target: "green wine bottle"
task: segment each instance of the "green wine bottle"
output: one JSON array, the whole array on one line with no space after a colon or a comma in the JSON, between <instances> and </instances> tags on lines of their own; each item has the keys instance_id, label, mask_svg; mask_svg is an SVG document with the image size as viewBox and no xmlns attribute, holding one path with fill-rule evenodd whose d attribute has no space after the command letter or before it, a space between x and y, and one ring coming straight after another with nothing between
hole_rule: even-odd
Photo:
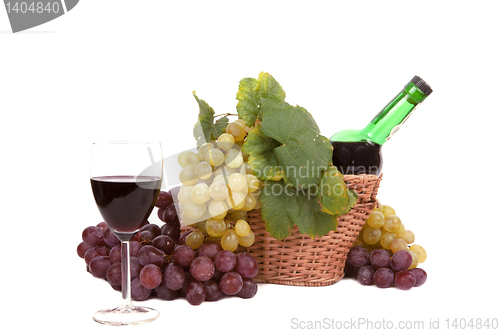
<instances>
[{"instance_id":1,"label":"green wine bottle","mask_svg":"<svg viewBox=\"0 0 500 333\"><path fill-rule=\"evenodd\" d=\"M409 117L418 105L426 99L432 92L431 87L422 79L416 75L412 80L405 85L404 89L377 114L366 127L360 130L345 130L335 133L330 139L333 146L333 156L332 163L344 174L371 174L380 175L382 167L382 161L381 147L386 142L394 135Z\"/></svg>"}]
</instances>

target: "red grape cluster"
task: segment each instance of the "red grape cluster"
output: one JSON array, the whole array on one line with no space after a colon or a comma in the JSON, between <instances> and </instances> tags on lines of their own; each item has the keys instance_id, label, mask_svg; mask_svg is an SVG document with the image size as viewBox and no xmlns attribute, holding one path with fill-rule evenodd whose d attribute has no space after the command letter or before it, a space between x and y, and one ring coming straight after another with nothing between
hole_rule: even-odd
<instances>
[{"instance_id":1,"label":"red grape cluster","mask_svg":"<svg viewBox=\"0 0 500 333\"><path fill-rule=\"evenodd\" d=\"M344 272L346 277L354 277L363 285L375 285L381 288L388 288L394 284L401 289L406 290L423 285L427 279L427 274L423 269L419 268L409 269L413 259L411 254L405 250L399 250L391 257L388 251L381 249L376 249L369 252L361 246L353 246L348 253Z\"/></svg>"},{"instance_id":2,"label":"red grape cluster","mask_svg":"<svg viewBox=\"0 0 500 333\"><path fill-rule=\"evenodd\" d=\"M160 227L155 224L145 224L130 242L131 296L134 301L145 300L155 295L162 300L173 300L183 295L191 305L198 305L205 301L216 301L227 295L236 295L242 298L251 298L256 294L258 287L252 278L258 273L258 264L250 254L244 252L237 254L223 249L219 243L204 242L196 251L184 243L189 231L181 233L180 224L171 193L161 191L157 201L158 215L165 224ZM84 229L81 242L77 248L77 254L85 260L88 270L93 276L107 280L114 290L121 290L121 244L119 240L107 226L104 221L95 226L90 226Z\"/></svg>"}]
</instances>

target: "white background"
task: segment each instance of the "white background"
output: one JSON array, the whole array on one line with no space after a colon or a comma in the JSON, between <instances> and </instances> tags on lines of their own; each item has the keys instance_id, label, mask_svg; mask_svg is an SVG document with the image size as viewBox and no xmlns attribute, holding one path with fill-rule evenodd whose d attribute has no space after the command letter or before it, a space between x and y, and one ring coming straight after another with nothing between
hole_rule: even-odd
<instances>
[{"instance_id":1,"label":"white background","mask_svg":"<svg viewBox=\"0 0 500 333\"><path fill-rule=\"evenodd\" d=\"M0 8L0 79L2 203L0 217L3 226L0 245L2 263L0 277L2 311L0 326L23 329L62 329L115 332L121 329L104 327L92 321L94 311L120 304L120 294L85 272L85 263L75 254L83 228L101 221L89 187L88 166L92 141L123 139L156 140L162 143L165 157L193 147L192 129L199 109L192 95L193 89L215 109L216 113L235 112L235 97L239 80L266 71L273 75L287 92L287 101L308 108L326 137L343 128L362 128L414 75L421 75L435 91L384 148L385 167L378 199L394 207L407 228L416 233L416 242L427 248L428 260L420 266L429 272L426 285L407 291L362 286L354 280L343 280L329 287L313 288L261 285L257 296L250 300L230 298L193 307L183 299L170 302L155 300L142 303L162 312L155 323L121 330L188 331L282 332L294 331L292 321L320 321L331 318L340 321L363 318L373 321L423 321L428 330L430 320L440 320L440 329L446 329L446 318L498 318L498 243L499 239L497 137L500 62L498 6L492 1L174 1L82 0L72 11L58 19L25 32L12 34L6 13Z\"/></svg>"}]
</instances>

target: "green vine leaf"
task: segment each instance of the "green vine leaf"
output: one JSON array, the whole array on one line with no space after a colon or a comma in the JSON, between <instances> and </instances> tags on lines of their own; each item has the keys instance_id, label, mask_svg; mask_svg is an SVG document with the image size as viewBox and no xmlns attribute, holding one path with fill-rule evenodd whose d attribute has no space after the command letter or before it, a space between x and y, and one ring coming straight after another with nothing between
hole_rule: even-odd
<instances>
[{"instance_id":1,"label":"green vine leaf","mask_svg":"<svg viewBox=\"0 0 500 333\"><path fill-rule=\"evenodd\" d=\"M335 216L340 216L348 212L356 202L358 198L358 196L356 192L349 190L344 182L342 173L334 166L330 166L330 168L324 173L320 183L319 197L322 211Z\"/></svg>"},{"instance_id":2,"label":"green vine leaf","mask_svg":"<svg viewBox=\"0 0 500 333\"><path fill-rule=\"evenodd\" d=\"M199 106L199 110L198 121L195 125L193 130L193 134L195 138L197 143L197 147L199 147L203 144L212 140L216 140L225 130L228 123L228 117L226 116L219 118L214 124L214 117L215 113L213 109L203 100L198 98L195 92L193 90L193 94Z\"/></svg>"},{"instance_id":3,"label":"green vine leaf","mask_svg":"<svg viewBox=\"0 0 500 333\"><path fill-rule=\"evenodd\" d=\"M236 107L240 118L244 120L247 126L251 127L255 125L256 120L261 120L264 113L270 109L284 102L286 95L280 84L268 73L260 72L258 79L250 78L245 78L240 80L239 87L236 97L238 103Z\"/></svg>"},{"instance_id":4,"label":"green vine leaf","mask_svg":"<svg viewBox=\"0 0 500 333\"><path fill-rule=\"evenodd\" d=\"M296 188L303 188L307 189L318 185L324 171L328 169L332 159L333 148L328 139L320 134L320 131L315 121L306 109L298 106L295 107L283 102L279 107L275 107L264 114L262 120L262 126L261 130L263 134L282 144L274 149L274 151L284 171L284 181Z\"/></svg>"}]
</instances>

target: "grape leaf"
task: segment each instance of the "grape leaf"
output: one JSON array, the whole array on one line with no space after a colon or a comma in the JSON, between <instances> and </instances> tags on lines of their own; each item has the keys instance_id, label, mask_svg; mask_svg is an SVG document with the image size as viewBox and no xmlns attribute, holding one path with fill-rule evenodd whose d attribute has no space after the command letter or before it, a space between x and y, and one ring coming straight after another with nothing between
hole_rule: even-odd
<instances>
[{"instance_id":1,"label":"grape leaf","mask_svg":"<svg viewBox=\"0 0 500 333\"><path fill-rule=\"evenodd\" d=\"M261 120L263 113L284 102L286 95L280 84L268 73L260 72L258 79L250 78L245 78L240 80L239 89L236 96L238 103L236 107L240 118L244 120L247 126L251 127L255 125L256 119Z\"/></svg>"},{"instance_id":2,"label":"grape leaf","mask_svg":"<svg viewBox=\"0 0 500 333\"><path fill-rule=\"evenodd\" d=\"M195 92L192 92L199 106L199 110L198 121L195 125L193 130L193 134L197 142L197 147L199 147L204 143L217 139L224 131L227 125L228 121L227 116L221 117L214 124L214 117L215 113L213 109L203 100L198 98Z\"/></svg>"},{"instance_id":3,"label":"grape leaf","mask_svg":"<svg viewBox=\"0 0 500 333\"><path fill-rule=\"evenodd\" d=\"M281 143L282 145L273 149L284 171L284 179L287 183L292 185L297 188L308 188L319 184L322 174L329 166L331 162L333 149L328 139L320 134L319 128L314 120L307 110L299 106L295 107L283 102L279 107L275 107L264 114L262 120L262 126L261 130L263 134Z\"/></svg>"},{"instance_id":4,"label":"grape leaf","mask_svg":"<svg viewBox=\"0 0 500 333\"><path fill-rule=\"evenodd\" d=\"M303 234L307 234L312 238L324 236L331 231L336 231L336 227L338 223L337 217L326 213L321 210L321 207L315 195L306 194L298 197L302 198L301 202L302 206L301 213L295 221L299 229L299 232Z\"/></svg>"},{"instance_id":5,"label":"grape leaf","mask_svg":"<svg viewBox=\"0 0 500 333\"><path fill-rule=\"evenodd\" d=\"M262 125L258 124L249 131L246 139L244 143L241 148L242 152L249 155L260 155L272 150L277 147L281 145L279 142L263 134L261 130L261 126Z\"/></svg>"},{"instance_id":6,"label":"grape leaf","mask_svg":"<svg viewBox=\"0 0 500 333\"><path fill-rule=\"evenodd\" d=\"M272 237L281 240L290 235L292 229L295 223L295 219L300 213L300 206L297 202L297 196L293 194L293 190L289 196L285 191L287 190L285 182L282 181L278 182L267 182L261 192L259 198L262 204L261 213L262 218L265 222L266 231L268 231Z\"/></svg>"},{"instance_id":7,"label":"grape leaf","mask_svg":"<svg viewBox=\"0 0 500 333\"><path fill-rule=\"evenodd\" d=\"M319 197L322 211L332 215L341 216L347 209L347 211L354 205L350 202L354 199L349 197L349 190L343 180L343 176L335 166L330 166L330 168L324 173L320 183ZM357 195L355 199L357 200Z\"/></svg>"},{"instance_id":8,"label":"grape leaf","mask_svg":"<svg viewBox=\"0 0 500 333\"><path fill-rule=\"evenodd\" d=\"M263 154L255 156L256 155L250 155L248 159L248 163L252 169L252 173L259 179L263 181L267 180L280 181L283 177L283 169L279 163L278 159L273 151L269 151Z\"/></svg>"},{"instance_id":9,"label":"grape leaf","mask_svg":"<svg viewBox=\"0 0 500 333\"><path fill-rule=\"evenodd\" d=\"M252 78L245 78L240 80L239 87L236 97L238 103L236 107L239 117L245 121L246 125L250 127L253 126L260 113L260 99L258 91L258 83L256 79Z\"/></svg>"},{"instance_id":10,"label":"grape leaf","mask_svg":"<svg viewBox=\"0 0 500 333\"><path fill-rule=\"evenodd\" d=\"M262 217L266 224L266 229L272 237L280 240L290 235L292 229L295 224L298 226L300 233L307 234L312 238L324 236L332 230L336 230L337 222L337 217L329 214L322 212L316 195L304 190L298 190L282 181L277 182L267 181L259 197L263 205L261 209Z\"/></svg>"}]
</instances>

